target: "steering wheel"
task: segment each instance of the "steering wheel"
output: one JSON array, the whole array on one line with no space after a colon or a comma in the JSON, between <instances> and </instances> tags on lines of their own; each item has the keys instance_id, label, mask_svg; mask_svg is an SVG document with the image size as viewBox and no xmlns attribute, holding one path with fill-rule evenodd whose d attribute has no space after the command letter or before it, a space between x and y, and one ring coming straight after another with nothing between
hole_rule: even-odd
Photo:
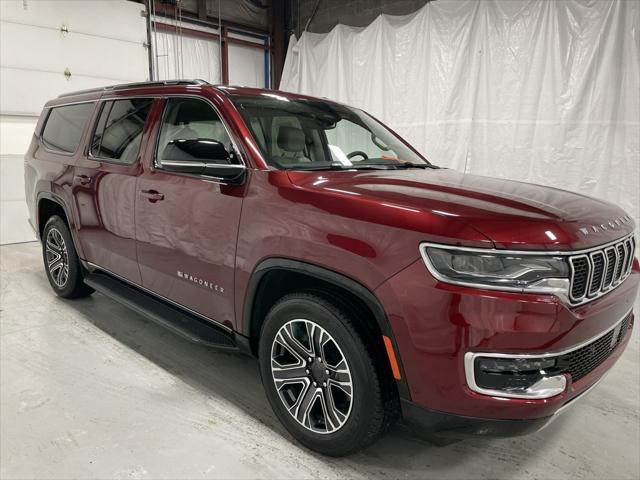
<instances>
[{"instance_id":1,"label":"steering wheel","mask_svg":"<svg viewBox=\"0 0 640 480\"><path fill-rule=\"evenodd\" d=\"M365 152L358 150L357 150L348 154L346 158L351 159L356 156L362 156L364 160L367 160L369 158L367 154Z\"/></svg>"}]
</instances>

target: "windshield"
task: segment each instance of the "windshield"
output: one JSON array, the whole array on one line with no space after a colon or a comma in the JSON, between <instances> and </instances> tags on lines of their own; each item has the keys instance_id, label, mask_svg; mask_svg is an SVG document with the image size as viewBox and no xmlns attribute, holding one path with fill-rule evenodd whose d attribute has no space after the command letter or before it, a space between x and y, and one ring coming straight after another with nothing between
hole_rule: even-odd
<instances>
[{"instance_id":1,"label":"windshield","mask_svg":"<svg viewBox=\"0 0 640 480\"><path fill-rule=\"evenodd\" d=\"M361 110L318 100L291 99L275 94L265 93L259 96L236 96L231 98L252 133L264 157L269 164L281 169L305 169L309 170L366 168L383 169L410 168L435 168L379 122Z\"/></svg>"}]
</instances>

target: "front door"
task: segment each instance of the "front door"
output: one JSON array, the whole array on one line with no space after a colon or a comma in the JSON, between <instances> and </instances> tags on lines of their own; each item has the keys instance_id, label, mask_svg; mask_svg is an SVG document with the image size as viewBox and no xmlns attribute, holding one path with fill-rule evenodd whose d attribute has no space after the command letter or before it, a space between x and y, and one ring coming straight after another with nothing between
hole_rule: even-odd
<instances>
[{"instance_id":1,"label":"front door","mask_svg":"<svg viewBox=\"0 0 640 480\"><path fill-rule=\"evenodd\" d=\"M227 129L213 105L203 99L192 97L169 97L166 101L155 144L155 153L146 160L144 173L138 178L136 209L136 229L137 251L143 286L147 289L208 318L234 328L234 273L236 245L242 202L243 187L228 185L207 177L165 171L162 167L163 160L171 160L168 145L181 140L208 139L223 143L228 151L232 151L232 143Z\"/></svg>"},{"instance_id":2,"label":"front door","mask_svg":"<svg viewBox=\"0 0 640 480\"><path fill-rule=\"evenodd\" d=\"M101 102L95 124L91 131L88 149L74 166L73 195L79 218L78 227L78 238L87 261L139 285L141 281L135 250L135 198L137 177L142 170L140 159L143 152L144 140L148 134L147 121L154 100L150 98L133 98L129 99L106 100Z\"/></svg>"}]
</instances>

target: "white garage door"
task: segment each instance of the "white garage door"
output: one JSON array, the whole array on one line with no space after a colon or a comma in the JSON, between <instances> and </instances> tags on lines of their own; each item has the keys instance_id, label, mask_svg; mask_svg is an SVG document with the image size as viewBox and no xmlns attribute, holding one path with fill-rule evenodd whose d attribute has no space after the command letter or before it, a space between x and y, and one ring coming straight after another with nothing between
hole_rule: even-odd
<instances>
[{"instance_id":1,"label":"white garage door","mask_svg":"<svg viewBox=\"0 0 640 480\"><path fill-rule=\"evenodd\" d=\"M34 236L27 223L23 189L23 154L28 147L38 115L46 101L62 93L76 90L132 81L145 81L148 77L148 58L144 43L146 39L145 19L140 15L143 5L121 0L84 2L56 0L1 0L0 6L0 171L2 192L0 199L0 244L32 240Z\"/></svg>"}]
</instances>

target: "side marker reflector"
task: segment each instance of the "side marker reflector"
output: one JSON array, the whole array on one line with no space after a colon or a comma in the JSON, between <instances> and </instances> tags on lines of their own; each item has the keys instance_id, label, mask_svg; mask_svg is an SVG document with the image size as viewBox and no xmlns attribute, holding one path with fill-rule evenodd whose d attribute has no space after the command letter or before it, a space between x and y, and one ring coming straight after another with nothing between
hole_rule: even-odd
<instances>
[{"instance_id":1,"label":"side marker reflector","mask_svg":"<svg viewBox=\"0 0 640 480\"><path fill-rule=\"evenodd\" d=\"M397 361L391 340L389 337L383 335L383 339L389 360L393 376L396 380L400 380L401 378L400 370Z\"/></svg>"}]
</instances>

